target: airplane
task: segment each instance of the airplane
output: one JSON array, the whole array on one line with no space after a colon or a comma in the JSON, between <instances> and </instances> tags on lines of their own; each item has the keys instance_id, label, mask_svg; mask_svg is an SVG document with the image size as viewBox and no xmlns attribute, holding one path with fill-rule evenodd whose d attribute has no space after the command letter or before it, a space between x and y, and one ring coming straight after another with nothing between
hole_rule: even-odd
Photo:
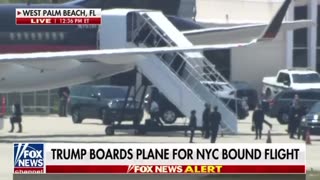
<instances>
[{"instance_id":1,"label":"airplane","mask_svg":"<svg viewBox=\"0 0 320 180\"><path fill-rule=\"evenodd\" d=\"M200 52L212 50L236 48L236 47L252 45L261 41L268 41L274 39L279 31L284 30L291 30L306 27L314 22L307 20L303 20L291 22L282 22L292 0L285 0L281 7L269 25L266 24L246 25L224 28L204 28L195 22L171 15L166 17L195 45L190 47L172 47L128 48L124 47L119 49L98 49L98 35L97 37L98 26L68 26L25 26L15 25L15 8L77 8L82 7L99 8L101 1L93 0L78 0L60 4L12 4L0 6L0 19L3 25L0 29L0 54L0 76L0 93L17 92L25 92L45 90L84 83L112 76L119 73L126 72L133 69L135 64L134 60L143 55L167 52ZM249 31L256 32L246 38L250 39L246 42L216 43L209 40L222 35L227 38L224 34L233 35L233 40L236 41L243 38L242 31ZM129 54L132 60L127 60L118 61L124 57L128 57Z\"/></svg>"}]
</instances>

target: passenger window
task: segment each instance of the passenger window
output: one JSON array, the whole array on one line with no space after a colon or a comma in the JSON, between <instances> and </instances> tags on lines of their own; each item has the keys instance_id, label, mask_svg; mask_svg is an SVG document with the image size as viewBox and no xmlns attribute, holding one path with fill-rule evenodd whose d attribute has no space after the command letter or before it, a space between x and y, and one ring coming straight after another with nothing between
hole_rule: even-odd
<instances>
[{"instance_id":1,"label":"passenger window","mask_svg":"<svg viewBox=\"0 0 320 180\"><path fill-rule=\"evenodd\" d=\"M313 96L312 92L300 92L302 93L298 93L299 98L302 99L306 99L304 100L311 99L312 99L312 94Z\"/></svg>"},{"instance_id":2,"label":"passenger window","mask_svg":"<svg viewBox=\"0 0 320 180\"><path fill-rule=\"evenodd\" d=\"M72 96L79 96L79 92L77 88L73 87L72 87L70 91Z\"/></svg>"},{"instance_id":3,"label":"passenger window","mask_svg":"<svg viewBox=\"0 0 320 180\"><path fill-rule=\"evenodd\" d=\"M290 85L291 81L290 83L290 76L288 74L284 74L283 77L283 83L287 82L285 83L288 83L285 85Z\"/></svg>"},{"instance_id":4,"label":"passenger window","mask_svg":"<svg viewBox=\"0 0 320 180\"><path fill-rule=\"evenodd\" d=\"M301 99L310 100L320 100L320 93L316 92L303 92L298 94Z\"/></svg>"},{"instance_id":5,"label":"passenger window","mask_svg":"<svg viewBox=\"0 0 320 180\"><path fill-rule=\"evenodd\" d=\"M279 83L283 83L283 79L284 81L283 77L284 73L279 73L279 75L277 81Z\"/></svg>"},{"instance_id":6,"label":"passenger window","mask_svg":"<svg viewBox=\"0 0 320 180\"><path fill-rule=\"evenodd\" d=\"M315 99L320 101L320 93L316 92L314 92L313 100L314 99Z\"/></svg>"},{"instance_id":7,"label":"passenger window","mask_svg":"<svg viewBox=\"0 0 320 180\"><path fill-rule=\"evenodd\" d=\"M83 97L88 97L89 92L89 88L87 87L81 87L80 89L79 87L80 95Z\"/></svg>"},{"instance_id":8,"label":"passenger window","mask_svg":"<svg viewBox=\"0 0 320 180\"><path fill-rule=\"evenodd\" d=\"M285 92L281 98L282 99L293 99L294 97L294 93L290 92L286 93Z\"/></svg>"}]
</instances>

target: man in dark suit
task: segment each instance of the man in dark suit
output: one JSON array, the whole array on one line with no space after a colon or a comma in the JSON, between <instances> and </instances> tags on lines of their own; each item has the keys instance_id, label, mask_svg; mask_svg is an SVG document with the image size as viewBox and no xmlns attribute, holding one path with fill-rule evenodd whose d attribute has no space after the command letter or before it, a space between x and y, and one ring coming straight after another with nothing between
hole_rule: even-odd
<instances>
[{"instance_id":1,"label":"man in dark suit","mask_svg":"<svg viewBox=\"0 0 320 180\"><path fill-rule=\"evenodd\" d=\"M218 107L216 106L215 105L214 110L211 114L211 121L210 125L211 131L211 143L215 143L216 141L217 136L221 121L222 117L220 112L218 112Z\"/></svg>"},{"instance_id":2,"label":"man in dark suit","mask_svg":"<svg viewBox=\"0 0 320 180\"><path fill-rule=\"evenodd\" d=\"M262 132L264 120L264 113L260 105L257 105L257 106L253 113L252 120L255 131L256 138L254 139L258 140L256 139L261 139L262 135Z\"/></svg>"},{"instance_id":3,"label":"man in dark suit","mask_svg":"<svg viewBox=\"0 0 320 180\"><path fill-rule=\"evenodd\" d=\"M67 117L67 106L69 98L70 92L69 88L67 87L62 87L61 89L60 87L58 94L60 99L59 110L59 116L62 117Z\"/></svg>"},{"instance_id":4,"label":"man in dark suit","mask_svg":"<svg viewBox=\"0 0 320 180\"><path fill-rule=\"evenodd\" d=\"M12 106L12 116L10 117L11 129L9 132L12 133L14 130L14 124L16 123L18 124L18 128L19 128L17 132L20 133L22 132L22 110L20 104L17 102L15 102Z\"/></svg>"},{"instance_id":5,"label":"man in dark suit","mask_svg":"<svg viewBox=\"0 0 320 180\"><path fill-rule=\"evenodd\" d=\"M193 143L194 132L197 126L196 111L194 110L192 110L191 113L189 125L189 128L191 132L190 141L188 142Z\"/></svg>"},{"instance_id":6,"label":"man in dark suit","mask_svg":"<svg viewBox=\"0 0 320 180\"><path fill-rule=\"evenodd\" d=\"M210 104L206 103L205 106L205 110L203 111L202 118L202 137L207 138L209 138L210 134L210 129L209 125L210 117L211 110L210 108Z\"/></svg>"}]
</instances>

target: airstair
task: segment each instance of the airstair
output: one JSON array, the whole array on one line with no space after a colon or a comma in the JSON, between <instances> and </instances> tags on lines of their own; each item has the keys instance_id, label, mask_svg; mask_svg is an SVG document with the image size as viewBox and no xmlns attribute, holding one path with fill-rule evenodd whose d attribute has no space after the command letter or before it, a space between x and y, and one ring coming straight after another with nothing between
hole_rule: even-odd
<instances>
[{"instance_id":1,"label":"airstair","mask_svg":"<svg viewBox=\"0 0 320 180\"><path fill-rule=\"evenodd\" d=\"M197 52L165 52L154 55L148 55L137 63L139 70L183 113L188 117L193 109L197 111L197 117L198 125L202 125L202 113L204 109L204 104L208 103L213 106L217 106L222 116L222 126L225 132L233 133L237 133L237 117L234 111L229 108L232 102L226 97L235 90L231 84L216 70L214 65L204 57L203 53ZM161 12L149 11L130 12L127 16L127 42L133 47L163 47L176 46L181 47L192 46L192 44ZM237 107L235 103L233 107Z\"/></svg>"}]
</instances>

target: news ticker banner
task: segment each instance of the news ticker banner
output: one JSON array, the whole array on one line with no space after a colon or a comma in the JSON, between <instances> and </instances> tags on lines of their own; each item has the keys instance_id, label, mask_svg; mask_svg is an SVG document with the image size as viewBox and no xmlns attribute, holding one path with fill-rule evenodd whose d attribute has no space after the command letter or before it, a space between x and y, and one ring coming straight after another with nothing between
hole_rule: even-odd
<instances>
[{"instance_id":1,"label":"news ticker banner","mask_svg":"<svg viewBox=\"0 0 320 180\"><path fill-rule=\"evenodd\" d=\"M14 145L14 173L80 173L145 174L246 174L306 174L306 149L305 144L204 144L191 144L169 143L170 144L138 143L86 144L51 143L45 144L19 143Z\"/></svg>"},{"instance_id":2,"label":"news ticker banner","mask_svg":"<svg viewBox=\"0 0 320 180\"><path fill-rule=\"evenodd\" d=\"M22 8L24 9L16 8L16 24L19 25L79 25L84 24L93 25L97 25L101 24L101 9L94 8L92 9L83 8L85 9L65 8L58 9L40 8Z\"/></svg>"},{"instance_id":3,"label":"news ticker banner","mask_svg":"<svg viewBox=\"0 0 320 180\"><path fill-rule=\"evenodd\" d=\"M13 174L13 180L110 180L135 180L133 179L142 180L151 180L149 179L156 180L304 180L308 179L306 174L262 174L264 175L258 174Z\"/></svg>"}]
</instances>

